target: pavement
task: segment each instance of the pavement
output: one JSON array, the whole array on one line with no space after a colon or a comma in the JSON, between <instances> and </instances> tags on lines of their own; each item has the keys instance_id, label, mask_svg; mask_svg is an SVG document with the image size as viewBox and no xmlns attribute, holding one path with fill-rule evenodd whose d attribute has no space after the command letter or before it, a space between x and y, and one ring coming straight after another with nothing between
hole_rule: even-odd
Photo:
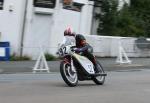
<instances>
[{"instance_id":1,"label":"pavement","mask_svg":"<svg viewBox=\"0 0 150 103\"><path fill-rule=\"evenodd\" d=\"M116 58L98 58L96 59L100 62L103 67L105 71L113 71L124 70L133 69L131 70L138 69L150 69L150 58L130 58L132 62L131 64L117 64L116 62ZM24 73L32 73L32 70L36 62L37 61L0 61L0 74L7 74ZM49 67L51 72L59 72L60 61L59 60L57 61L48 61L48 65Z\"/></svg>"},{"instance_id":2,"label":"pavement","mask_svg":"<svg viewBox=\"0 0 150 103\"><path fill-rule=\"evenodd\" d=\"M93 81L83 81L79 82L78 86L74 87L68 87L64 82L61 77L59 73L43 74L1 74L0 77L0 102L3 103L149 103L150 93L150 74L150 70L144 69L145 70L132 71L131 73L131 70L119 72L113 71L108 71L108 75L106 78L105 84L100 86L96 85Z\"/></svg>"}]
</instances>

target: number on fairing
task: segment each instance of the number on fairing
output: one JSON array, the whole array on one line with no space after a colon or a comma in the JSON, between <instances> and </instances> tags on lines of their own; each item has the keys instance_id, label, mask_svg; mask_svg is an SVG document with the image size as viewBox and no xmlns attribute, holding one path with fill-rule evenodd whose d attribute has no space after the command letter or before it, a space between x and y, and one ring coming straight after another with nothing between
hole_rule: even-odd
<instances>
[{"instance_id":1,"label":"number on fairing","mask_svg":"<svg viewBox=\"0 0 150 103\"><path fill-rule=\"evenodd\" d=\"M60 49L60 54L62 55L67 54L66 51L66 47L64 47Z\"/></svg>"},{"instance_id":2,"label":"number on fairing","mask_svg":"<svg viewBox=\"0 0 150 103\"><path fill-rule=\"evenodd\" d=\"M91 73L92 70L92 65L88 65L88 68Z\"/></svg>"}]
</instances>

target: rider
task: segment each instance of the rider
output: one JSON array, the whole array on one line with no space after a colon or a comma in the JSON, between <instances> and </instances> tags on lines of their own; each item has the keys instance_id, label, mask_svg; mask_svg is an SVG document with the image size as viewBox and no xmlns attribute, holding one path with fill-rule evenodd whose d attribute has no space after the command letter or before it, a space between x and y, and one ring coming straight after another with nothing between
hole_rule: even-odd
<instances>
[{"instance_id":1,"label":"rider","mask_svg":"<svg viewBox=\"0 0 150 103\"><path fill-rule=\"evenodd\" d=\"M84 56L85 56L93 63L95 68L94 68L96 73L99 72L99 71L97 67L95 58L92 53L93 53L93 49L86 41L85 37L83 35L79 34L76 35L75 32L74 33L70 27L68 28L64 31L64 37L63 41L60 45L60 47L67 45L76 45L76 48L74 50L75 52L80 53Z\"/></svg>"},{"instance_id":2,"label":"rider","mask_svg":"<svg viewBox=\"0 0 150 103\"><path fill-rule=\"evenodd\" d=\"M99 69L97 67L96 61L94 55L91 53L93 53L93 49L86 41L85 37L83 35L79 34L78 33L75 37L76 43L76 47L78 47L74 49L75 52L80 53L82 53L80 54L86 57L93 63L95 68L94 69L96 73L99 73Z\"/></svg>"}]
</instances>

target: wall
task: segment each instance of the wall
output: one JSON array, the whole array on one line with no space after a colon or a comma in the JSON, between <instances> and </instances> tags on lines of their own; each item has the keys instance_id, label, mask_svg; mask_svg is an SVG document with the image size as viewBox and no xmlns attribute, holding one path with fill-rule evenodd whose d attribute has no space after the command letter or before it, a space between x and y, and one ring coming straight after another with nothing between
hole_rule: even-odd
<instances>
[{"instance_id":1,"label":"wall","mask_svg":"<svg viewBox=\"0 0 150 103\"><path fill-rule=\"evenodd\" d=\"M22 28L22 24L23 18L25 0L4 0L4 9L2 10L0 10L0 27L1 37L1 41L9 41L11 43L11 47L13 47L13 52L18 52L19 50L20 45L20 41L22 30L21 32ZM9 10L12 9L12 11Z\"/></svg>"},{"instance_id":2,"label":"wall","mask_svg":"<svg viewBox=\"0 0 150 103\"><path fill-rule=\"evenodd\" d=\"M51 13L48 13L50 14L41 11L39 14L39 10L37 13L37 8L33 7L33 0L29 0L28 2L26 18L24 31L23 44L23 55L27 55L32 57L35 58L36 58L38 54L39 56L40 48L38 47L42 46L45 47L49 47L49 46L51 31L53 24L53 17ZM42 8L41 10L43 10Z\"/></svg>"},{"instance_id":3,"label":"wall","mask_svg":"<svg viewBox=\"0 0 150 103\"><path fill-rule=\"evenodd\" d=\"M79 12L63 9L62 8L62 2L61 4L59 0L57 0L56 7L53 9L48 9L34 8L33 5L33 0L5 0L4 5L4 10L0 10L0 32L2 33L1 38L2 41L9 41L11 44L12 53L15 53L20 54L21 52L21 46L23 46L23 54L31 56L35 58L39 53L39 47L40 45L46 47L45 51L55 54L57 49L58 44L62 41L64 29L70 26L78 33L81 33L87 35L89 35L91 30L92 14L92 10L93 8L91 4L94 2L89 2L88 0L84 0L80 1L81 0L76 0L74 1L82 3L84 4L83 9ZM10 7L13 11L9 11Z\"/></svg>"},{"instance_id":4,"label":"wall","mask_svg":"<svg viewBox=\"0 0 150 103\"><path fill-rule=\"evenodd\" d=\"M90 35L88 36L87 34L86 38L89 43L90 44L92 45L94 49L94 53L96 56L105 57L114 57L118 56L119 52L119 42L121 42L121 44L125 51L129 57L150 57L150 50L141 50L136 47L135 40L138 38L126 37L119 37L103 36Z\"/></svg>"},{"instance_id":5,"label":"wall","mask_svg":"<svg viewBox=\"0 0 150 103\"><path fill-rule=\"evenodd\" d=\"M73 30L77 33L81 33L87 35L89 35L91 31L92 16L92 12L93 8L90 4L94 3L92 2L87 2L87 0L81 1L80 2L81 3L84 3L84 5L81 11L81 12L74 11L70 10L62 9L62 3L59 2L59 0L57 0L56 7L53 9L51 9L51 13L45 12L48 10L45 10L41 12L37 12L37 8L34 8L32 5L32 0L28 2L28 6L27 11L25 31L23 45L24 43L24 47L23 54L31 56L35 58L39 53L39 48L38 48L40 45L46 48L44 51L49 52L52 54L56 55L57 49L58 44L62 41L63 37L64 30L69 26L73 28ZM79 2L80 1L76 1L77 2Z\"/></svg>"}]
</instances>

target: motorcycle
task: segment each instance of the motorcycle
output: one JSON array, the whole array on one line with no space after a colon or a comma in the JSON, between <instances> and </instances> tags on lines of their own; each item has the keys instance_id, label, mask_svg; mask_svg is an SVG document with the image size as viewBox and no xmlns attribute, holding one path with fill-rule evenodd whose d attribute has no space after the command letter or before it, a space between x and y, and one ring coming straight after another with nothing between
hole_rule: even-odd
<instances>
[{"instance_id":1,"label":"motorcycle","mask_svg":"<svg viewBox=\"0 0 150 103\"><path fill-rule=\"evenodd\" d=\"M68 86L72 87L77 86L79 80L80 81L88 80L92 80L98 85L103 85L105 81L105 76L107 76L107 74L105 73L103 68L101 64L97 61L96 60L97 66L98 70L99 68L99 73L95 73L94 69L94 65L93 64L89 59L74 52L74 46L70 45L66 45L68 46L64 46L60 48L58 53L63 59L60 64L60 73L64 81Z\"/></svg>"}]
</instances>

